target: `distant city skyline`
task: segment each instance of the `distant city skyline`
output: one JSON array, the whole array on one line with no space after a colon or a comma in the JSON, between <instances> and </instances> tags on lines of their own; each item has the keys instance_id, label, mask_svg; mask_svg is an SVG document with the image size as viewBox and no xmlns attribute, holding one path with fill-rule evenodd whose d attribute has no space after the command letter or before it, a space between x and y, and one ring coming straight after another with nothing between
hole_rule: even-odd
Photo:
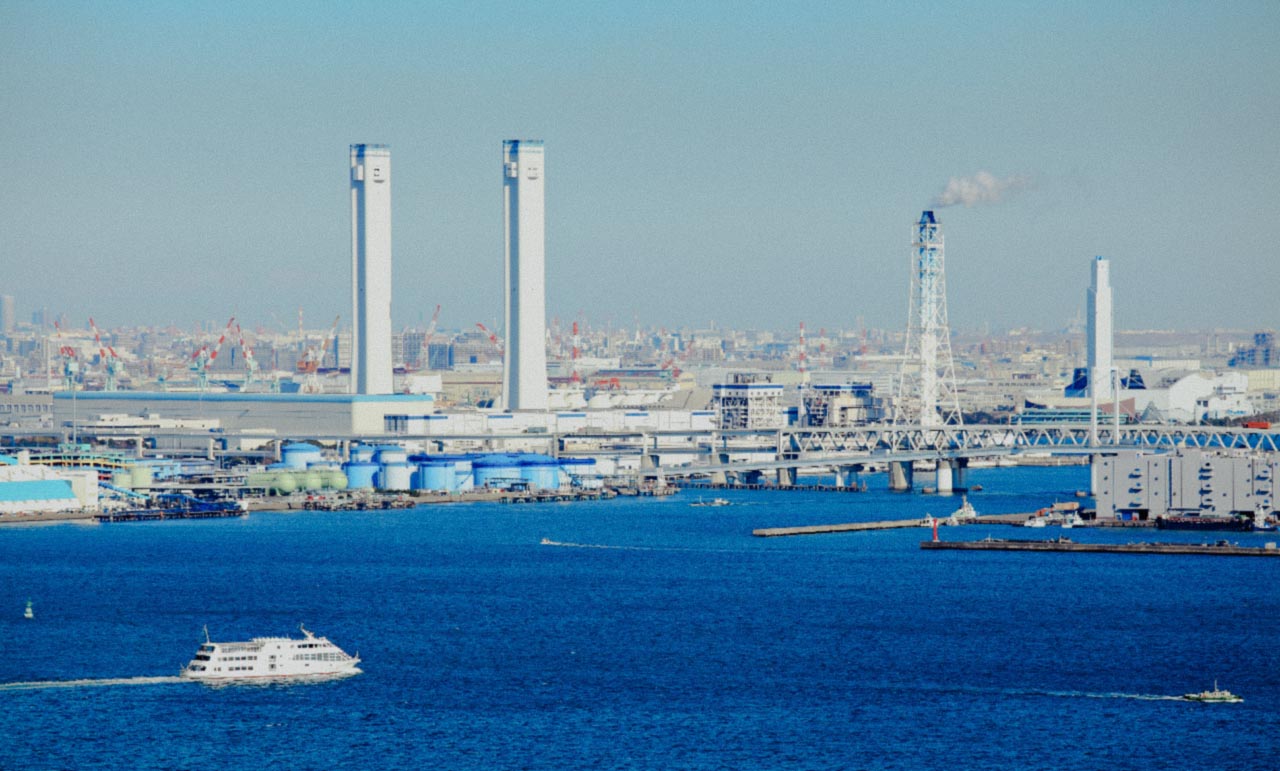
<instances>
[{"instance_id":1,"label":"distant city skyline","mask_svg":"<svg viewBox=\"0 0 1280 771\"><path fill-rule=\"evenodd\" d=\"M498 160L503 138L544 137L556 171L546 190L547 309L566 324L581 313L596 324L795 328L906 327L911 223L932 207L947 229L948 299L953 328L1060 328L1081 314L1094 256L1111 259L1116 329L1275 328L1275 249L1255 236L1280 207L1280 160L1272 137L1280 116L1280 54L1272 44L1280 19L1275 3L1243 2L1229 7L1086 3L1060 8L954 3L919 9L725 3L624 6L575 2L540 8L499 2L447 7L227 3L197 11L181 5L0 5L4 162L11 181L0 193L1 294L13 296L18 322L43 308L110 327L239 317L246 326L293 326L299 306L317 329L351 308L348 145L385 141L397 157L392 306L394 328L421 323L441 303L441 326L462 329L503 316L503 232Z\"/></svg>"}]
</instances>

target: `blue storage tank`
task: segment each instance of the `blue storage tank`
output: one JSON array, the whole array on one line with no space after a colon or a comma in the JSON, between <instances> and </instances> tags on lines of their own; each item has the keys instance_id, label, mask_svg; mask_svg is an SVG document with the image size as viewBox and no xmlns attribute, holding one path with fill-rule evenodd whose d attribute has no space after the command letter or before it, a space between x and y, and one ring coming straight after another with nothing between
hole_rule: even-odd
<instances>
[{"instance_id":1,"label":"blue storage tank","mask_svg":"<svg viewBox=\"0 0 1280 771\"><path fill-rule=\"evenodd\" d=\"M281 450L282 464L288 469L305 469L309 463L322 460L322 453L319 447L305 443L291 443L285 445Z\"/></svg>"},{"instance_id":2,"label":"blue storage tank","mask_svg":"<svg viewBox=\"0 0 1280 771\"><path fill-rule=\"evenodd\" d=\"M544 455L531 454L520 457L522 479L532 487L543 489L556 489L560 487L560 475L559 462L554 458Z\"/></svg>"},{"instance_id":3,"label":"blue storage tank","mask_svg":"<svg viewBox=\"0 0 1280 771\"><path fill-rule=\"evenodd\" d=\"M413 489L451 492L457 489L454 463L450 461L426 461L418 464L414 477Z\"/></svg>"},{"instance_id":4,"label":"blue storage tank","mask_svg":"<svg viewBox=\"0 0 1280 771\"><path fill-rule=\"evenodd\" d=\"M412 479L415 466L406 462L382 463L379 473L375 480L376 487L381 490L400 491L407 491L412 489Z\"/></svg>"},{"instance_id":5,"label":"blue storage tank","mask_svg":"<svg viewBox=\"0 0 1280 771\"><path fill-rule=\"evenodd\" d=\"M367 462L371 462L376 448L370 445L361 444L357 444L350 447L349 453L351 462L362 463Z\"/></svg>"},{"instance_id":6,"label":"blue storage tank","mask_svg":"<svg viewBox=\"0 0 1280 771\"><path fill-rule=\"evenodd\" d=\"M373 460L383 465L399 464L407 462L408 458L408 453L404 448L396 445L384 445L378 447Z\"/></svg>"},{"instance_id":7,"label":"blue storage tank","mask_svg":"<svg viewBox=\"0 0 1280 771\"><path fill-rule=\"evenodd\" d=\"M523 480L519 458L511 455L501 454L477 455L471 462L473 473L473 481L476 488L485 486L505 488L510 486L514 482Z\"/></svg>"},{"instance_id":8,"label":"blue storage tank","mask_svg":"<svg viewBox=\"0 0 1280 771\"><path fill-rule=\"evenodd\" d=\"M349 462L342 467L348 479L348 489L370 489L374 487L375 477L380 468L378 464L370 462Z\"/></svg>"}]
</instances>

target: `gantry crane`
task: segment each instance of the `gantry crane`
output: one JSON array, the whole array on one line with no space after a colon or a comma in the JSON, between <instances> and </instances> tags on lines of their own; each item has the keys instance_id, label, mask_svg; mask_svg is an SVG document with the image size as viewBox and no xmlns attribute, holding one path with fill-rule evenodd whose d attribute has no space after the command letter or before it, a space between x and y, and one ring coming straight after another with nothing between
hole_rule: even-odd
<instances>
[{"instance_id":1,"label":"gantry crane","mask_svg":"<svg viewBox=\"0 0 1280 771\"><path fill-rule=\"evenodd\" d=\"M227 336L235 322L236 317L232 316L223 332L212 349L206 344L197 349L192 356L192 362L189 369L195 373L196 382L200 391L207 391L208 381L208 371L214 363Z\"/></svg>"},{"instance_id":2,"label":"gantry crane","mask_svg":"<svg viewBox=\"0 0 1280 771\"><path fill-rule=\"evenodd\" d=\"M335 317L332 327L327 336L319 347L310 347L305 350L297 365L297 371L306 375L301 390L305 393L320 393L322 389L320 383L318 373L328 349L336 336L341 315Z\"/></svg>"},{"instance_id":3,"label":"gantry crane","mask_svg":"<svg viewBox=\"0 0 1280 771\"><path fill-rule=\"evenodd\" d=\"M118 391L118 381L125 373L123 363L112 346L102 344L100 330L91 316L89 322L104 370L104 391Z\"/></svg>"}]
</instances>

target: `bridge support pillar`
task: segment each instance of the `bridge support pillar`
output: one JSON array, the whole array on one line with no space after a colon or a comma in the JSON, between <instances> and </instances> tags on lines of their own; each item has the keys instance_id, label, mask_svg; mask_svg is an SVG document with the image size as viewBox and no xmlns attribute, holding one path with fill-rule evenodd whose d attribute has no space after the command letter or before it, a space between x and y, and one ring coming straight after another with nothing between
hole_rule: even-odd
<instances>
[{"instance_id":1,"label":"bridge support pillar","mask_svg":"<svg viewBox=\"0 0 1280 771\"><path fill-rule=\"evenodd\" d=\"M777 471L777 485L780 487L790 487L795 485L797 480L797 468L779 468Z\"/></svg>"},{"instance_id":2,"label":"bridge support pillar","mask_svg":"<svg viewBox=\"0 0 1280 771\"><path fill-rule=\"evenodd\" d=\"M856 466L838 466L835 470L835 483L838 488L854 488L858 487L858 471L860 467Z\"/></svg>"},{"instance_id":3,"label":"bridge support pillar","mask_svg":"<svg viewBox=\"0 0 1280 771\"><path fill-rule=\"evenodd\" d=\"M890 489L893 491L911 491L913 483L913 467L910 461L894 461L889 463L889 477Z\"/></svg>"},{"instance_id":4,"label":"bridge support pillar","mask_svg":"<svg viewBox=\"0 0 1280 771\"><path fill-rule=\"evenodd\" d=\"M729 478L728 473L724 471L715 471L710 474L709 481L713 484L720 485L724 485L728 484ZM726 451L716 454L716 463L722 467L729 465L729 455Z\"/></svg>"},{"instance_id":5,"label":"bridge support pillar","mask_svg":"<svg viewBox=\"0 0 1280 771\"><path fill-rule=\"evenodd\" d=\"M760 471L748 471L743 474L743 483L750 485L760 485L764 480L764 472Z\"/></svg>"},{"instance_id":6,"label":"bridge support pillar","mask_svg":"<svg viewBox=\"0 0 1280 771\"><path fill-rule=\"evenodd\" d=\"M951 461L953 469L953 490L957 492L968 492L967 478L968 458L956 458Z\"/></svg>"},{"instance_id":7,"label":"bridge support pillar","mask_svg":"<svg viewBox=\"0 0 1280 771\"><path fill-rule=\"evenodd\" d=\"M953 489L953 477L951 461L944 459L938 459L935 466L936 470L936 493L948 495L952 493Z\"/></svg>"}]
</instances>

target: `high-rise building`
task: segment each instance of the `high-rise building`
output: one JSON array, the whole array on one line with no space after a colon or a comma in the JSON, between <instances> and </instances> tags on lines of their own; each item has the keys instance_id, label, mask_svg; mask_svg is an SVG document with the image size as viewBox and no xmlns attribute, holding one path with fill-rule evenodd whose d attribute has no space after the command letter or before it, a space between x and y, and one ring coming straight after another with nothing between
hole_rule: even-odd
<instances>
[{"instance_id":1,"label":"high-rise building","mask_svg":"<svg viewBox=\"0 0 1280 771\"><path fill-rule=\"evenodd\" d=\"M10 334L14 331L16 322L15 317L15 306L14 297L10 295L4 295L0 297L0 333Z\"/></svg>"},{"instance_id":2,"label":"high-rise building","mask_svg":"<svg viewBox=\"0 0 1280 771\"><path fill-rule=\"evenodd\" d=\"M503 146L505 256L504 296L505 300L506 340L503 373L503 404L507 410L547 410L548 400L546 349L545 273L545 175L543 142L539 140L505 140Z\"/></svg>"},{"instance_id":3,"label":"high-rise building","mask_svg":"<svg viewBox=\"0 0 1280 771\"><path fill-rule=\"evenodd\" d=\"M1110 281L1110 261L1098 255L1092 263L1091 284L1087 292L1087 345L1088 395L1096 395L1101 399L1110 399L1112 392L1113 342L1113 326L1112 293Z\"/></svg>"},{"instance_id":4,"label":"high-rise building","mask_svg":"<svg viewBox=\"0 0 1280 771\"><path fill-rule=\"evenodd\" d=\"M351 180L353 330L355 350L351 365L351 378L356 394L391 394L393 390L391 305L391 204L390 153L388 145L356 144L350 146Z\"/></svg>"}]
</instances>

